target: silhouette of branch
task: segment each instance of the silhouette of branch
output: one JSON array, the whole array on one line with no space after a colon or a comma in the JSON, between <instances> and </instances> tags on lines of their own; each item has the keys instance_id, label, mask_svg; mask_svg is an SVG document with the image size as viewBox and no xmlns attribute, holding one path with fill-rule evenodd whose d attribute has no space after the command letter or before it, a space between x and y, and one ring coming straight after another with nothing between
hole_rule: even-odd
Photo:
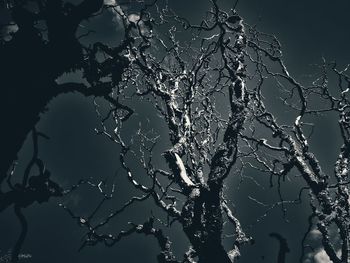
<instances>
[{"instance_id":1,"label":"silhouette of branch","mask_svg":"<svg viewBox=\"0 0 350 263\"><path fill-rule=\"evenodd\" d=\"M278 256L277 262L280 263L285 263L286 261L286 254L290 252L287 242L287 241L284 237L277 233L270 233L269 236L278 240L280 246Z\"/></svg>"},{"instance_id":2,"label":"silhouette of branch","mask_svg":"<svg viewBox=\"0 0 350 263\"><path fill-rule=\"evenodd\" d=\"M15 205L14 209L15 213L19 220L21 225L21 232L19 237L13 249L12 254L12 262L18 262L19 258L20 251L23 244L28 231L28 224L26 219L22 213L21 209L22 208L17 205Z\"/></svg>"}]
</instances>

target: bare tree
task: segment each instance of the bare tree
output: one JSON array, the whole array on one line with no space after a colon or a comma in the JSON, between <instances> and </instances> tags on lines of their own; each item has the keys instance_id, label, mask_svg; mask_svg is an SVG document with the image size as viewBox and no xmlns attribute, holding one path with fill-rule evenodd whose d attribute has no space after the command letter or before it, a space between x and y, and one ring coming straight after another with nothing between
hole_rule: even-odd
<instances>
[{"instance_id":1,"label":"bare tree","mask_svg":"<svg viewBox=\"0 0 350 263\"><path fill-rule=\"evenodd\" d=\"M312 214L309 220L310 226L302 241L302 262L307 247L306 238L310 231L315 228L321 233L323 249L333 262L349 262L349 133L348 99L349 85L348 67L340 71L334 63L323 62L320 66L319 75L308 84L302 84L289 73L284 63L280 44L275 37L260 32L245 23L234 8L228 12L220 9L216 0L212 0L210 9L200 23L195 24L173 12L165 2L155 1L149 4L142 3L138 10L115 3L107 6L117 15L124 30L124 40L115 48L99 42L88 48L83 48L75 37L77 24L101 8L102 2L76 20L75 10L84 10L85 1L80 7L65 6L60 13L65 19L74 13L74 29L69 37L48 33L48 50L53 50L59 62L48 80L52 81L68 68L82 68L90 87L72 83L57 85L62 88L55 95L69 91L77 91L84 94L104 97L112 106L104 113L104 105L96 104L96 111L101 121L97 133L105 136L119 147L121 166L131 185L139 193L101 220L96 215L114 195L114 186L109 193L100 184L84 179L65 192L56 185L50 187L57 190L57 195L67 195L85 183L102 193L103 199L88 217L80 216L67 206L62 205L79 224L87 230L82 248L100 243L112 246L127 236L137 233L153 236L157 241L161 251L158 257L158 262L233 262L239 257L241 245L254 241L244 231L224 191L228 177L251 168L268 175L267 180L277 179L280 200L269 207L265 214L277 207L281 207L284 214L288 205L300 203L304 191L308 191ZM340 132L343 142L338 159L334 165L334 174L325 174L310 144L314 115L338 113ZM155 215L144 219L143 223L129 223L129 228L116 234L105 233L103 227L134 204L151 199L165 216L165 222ZM138 102L149 102L164 122L165 133L160 136L170 135L159 151L159 140L164 140L151 128L145 128L142 120L133 135L127 126L135 117L131 114L138 111ZM183 253L183 259L177 259L171 249L171 242L163 228L171 227L174 222L179 223L190 243L189 251ZM286 177L296 172L302 177L304 186L294 200L285 200L280 187ZM282 98L282 104L290 111L290 115L281 122L275 108L270 106L271 100L266 94L265 85L273 85ZM229 250L223 246L224 222L229 222L234 232L234 240ZM285 240L280 234L271 233L280 243L279 261L284 261L289 248ZM57 54L57 48L70 48L74 57L65 64ZM41 175L49 183L48 175L35 151L33 161L28 167L38 165ZM36 176L30 176L29 183L30 193L42 192L40 185L31 186L30 177L35 182ZM2 208L14 203L19 219L23 221L16 202L7 201ZM50 30L50 19L61 16L50 15L46 23ZM34 130L33 139L35 146L39 134ZM35 122L27 125L26 134L34 126ZM22 185L24 190L29 175L27 174ZM46 12L56 10L44 5ZM23 239L21 234L17 256ZM11 196L11 192L1 195ZM143 169L141 177L139 167ZM42 111L42 106L35 113ZM50 190L50 197L55 192ZM8 182L11 187L10 174Z\"/></svg>"},{"instance_id":2,"label":"bare tree","mask_svg":"<svg viewBox=\"0 0 350 263\"><path fill-rule=\"evenodd\" d=\"M254 166L259 170L280 178L284 178L294 170L298 172L304 180L305 187L300 190L300 196L304 190L309 192L310 203L312 210L311 218L309 232L314 224L322 236L322 245L330 259L334 262L349 262L349 203L348 146L348 100L347 95L349 88L348 65L342 70L338 70L336 63L323 61L319 68L318 76L307 84L302 84L290 75L282 59L280 44L275 37L262 34L252 29L252 38L247 42L252 51L248 58L255 64L257 84L251 99L254 104L250 133L241 135L249 147L258 164ZM312 135L314 116L325 117L325 114L338 114L338 123L343 144L340 148L338 157L334 165L334 174L325 173L315 153L311 151L312 147L309 143ZM262 96L262 91L267 78L273 79L284 94L282 100L284 105L292 110L291 120L290 124L278 122L275 114L270 111ZM269 137L257 136L258 127L270 131ZM303 254L307 246L304 242L308 233L307 232L303 240L302 248ZM281 197L281 205L286 202ZM300 258L302 263L304 254ZM270 154L275 157L266 157Z\"/></svg>"},{"instance_id":3,"label":"bare tree","mask_svg":"<svg viewBox=\"0 0 350 263\"><path fill-rule=\"evenodd\" d=\"M185 254L183 262L195 262L195 257L200 262L233 262L239 255L239 247L252 239L244 233L240 223L230 208L223 191L225 179L233 173L233 167L252 167L261 172L269 174L271 182L273 177L277 177L280 199L266 211L280 206L285 214L286 205L300 203L302 191L309 191L310 203L313 212L309 230L315 225L322 236L322 247L333 262L349 262L349 232L348 153L347 96L349 80L347 73L348 67L341 71L337 70L335 64L323 63L318 77L308 86L303 85L290 75L283 61L280 44L275 37L260 32L246 24L234 9L229 12L220 10L216 1L211 1L212 7L203 21L196 25L172 12L167 6L150 5L141 10L139 14L131 16L118 7L116 11L123 20L126 37L130 39L125 55L129 59L130 67L126 72L115 96L126 101L131 98L150 101L165 121L169 134L170 146L162 154L169 169L159 169L153 162L153 151L157 140L141 128L136 133L141 138L138 144L143 171L150 178L150 185L138 182L128 161L128 155L134 153L133 146L124 139L118 113L109 112L117 126L113 131L109 131L106 118L102 119L99 133L105 135L121 147L120 160L131 184L144 195L133 198L103 221L94 225L84 219L84 225L89 228L85 245L94 245L103 241L108 247L131 233L138 232L155 235L162 251L158 262L177 262L170 250L170 244L166 236L161 236L162 231L153 227L154 218L141 225L134 225L128 230L115 235L99 234L99 228L137 201L152 198L157 206L171 219L169 225L175 221L180 223L191 244L189 251ZM304 119L312 120L309 116L329 112L339 112L339 125L344 142L335 166L334 179L324 173L315 154L311 152L307 139L310 125ZM269 101L263 97L265 82L273 82L281 94L284 106L291 110L290 117L292 124L279 124L274 114L265 105ZM281 181L292 172L297 171L304 180L304 186L295 200L284 200L280 188ZM236 235L231 249L225 250L222 243L223 225L225 220L231 223ZM338 77L339 96L331 95L328 80L328 68ZM283 238L284 252L280 251L280 260L285 257L288 247ZM306 249L306 234L303 240L301 263ZM179 41L188 36L192 41ZM168 25L167 32L161 31ZM164 177L168 179L168 183L164 183ZM185 199L181 202L178 195ZM336 237L330 237L335 231Z\"/></svg>"},{"instance_id":4,"label":"bare tree","mask_svg":"<svg viewBox=\"0 0 350 263\"><path fill-rule=\"evenodd\" d=\"M83 245L94 245L102 241L109 247L129 234L137 232L155 235L162 251L158 258L159 262L177 262L171 252L168 238L162 235L162 231L153 226L154 218L141 225L132 224L131 228L116 235L108 234L100 234L98 230L133 203L152 198L157 206L164 211L169 219L169 225L176 221L180 223L191 244L189 250L184 257L184 262L194 262L196 257L201 262L233 262L239 255L239 247L252 239L244 233L239 221L234 215L225 197L223 190L225 180L229 175L243 153L239 149L241 136L245 122L249 114L251 92L246 88L246 50L248 39L242 18L233 10L228 13L219 9L216 1L212 1L212 7L207 16L199 25L195 25L173 13L167 5L160 7L154 3L142 9L138 15L128 14L120 8L114 8L124 23L126 39L131 39L124 54L129 60L130 66L124 74L123 80L114 94L118 99L127 102L130 97L150 101L165 121L169 134L170 147L162 153L169 169L159 169L153 162L153 150L156 144L156 137L150 137L149 133L141 128L136 132L139 138L138 143L129 144L123 137L120 116L112 109L105 118L101 118L101 129L98 133L103 134L121 147L120 160L131 184L144 195L131 198L124 206L108 216L105 220L93 225L91 216L87 219L76 216L67 208L70 214L88 228L87 238ZM140 147L139 153L144 172L150 180L150 186L136 181L132 165L128 161L129 155L134 152L133 145ZM227 252L222 243L223 224L225 220L231 223L235 233L235 239L231 248ZM108 119L109 115L117 126L112 133L108 128ZM155 27L169 27L164 37ZM191 37L192 41L177 41L185 33ZM152 17L152 12L156 13L158 17ZM184 200L178 199L179 194ZM164 184L164 178L169 180Z\"/></svg>"},{"instance_id":5,"label":"bare tree","mask_svg":"<svg viewBox=\"0 0 350 263\"><path fill-rule=\"evenodd\" d=\"M124 23L126 39L131 39L124 54L129 59L130 67L125 71L123 80L114 94L120 100L128 101L128 97L151 101L166 123L169 134L170 147L162 153L169 169L159 169L153 163L152 151L156 144L156 139L141 127L137 132L139 143L133 143L140 146L141 163L150 181L150 185L140 183L136 180L133 169L128 160L134 149L123 137L120 115L113 110L107 114L115 121L117 126L111 134L108 129L107 118L101 118L102 129L98 131L120 146L120 162L131 184L144 195L134 197L122 207L94 226L87 219L83 219L83 224L89 228L84 246L103 242L109 246L115 243L125 236L137 232L153 235L157 238L162 251L158 258L159 262L177 262L170 250L170 243L161 230L154 227L152 218L140 225L132 225L130 229L115 235L99 234L98 229L109 222L115 216L137 201L152 198L157 206L166 213L170 225L175 221L180 223L192 246L184 257L184 262L194 262L194 258L198 258L199 262L232 262L239 254L239 247L251 240L243 231L239 222L231 210L223 192L224 183L238 159L239 135L246 119L249 96L245 83L246 74L244 61L247 39L242 19L233 9L229 14L221 10L213 0L212 8L200 25L194 25L173 13L167 6L160 7L154 3L143 8L137 16L128 14L120 8L114 8ZM231 223L235 233L235 239L230 250L226 251L222 243L223 224L226 219ZM177 35L189 31L194 41L181 43L177 39ZM169 26L165 37L160 37L155 27ZM153 18L150 9L156 10L157 17ZM185 198L183 202L178 201L177 194ZM225 103L224 107L215 106L219 103ZM181 26L183 32L175 28ZM163 178L168 180L164 185Z\"/></svg>"}]
</instances>

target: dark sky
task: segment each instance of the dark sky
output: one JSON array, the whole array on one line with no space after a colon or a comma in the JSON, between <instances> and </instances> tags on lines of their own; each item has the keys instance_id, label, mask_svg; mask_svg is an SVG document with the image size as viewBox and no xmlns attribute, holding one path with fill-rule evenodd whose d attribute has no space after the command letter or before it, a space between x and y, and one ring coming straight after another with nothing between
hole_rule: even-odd
<instances>
[{"instance_id":1,"label":"dark sky","mask_svg":"<svg viewBox=\"0 0 350 263\"><path fill-rule=\"evenodd\" d=\"M240 0L237 9L247 23L256 24L262 31L276 35L282 44L287 66L292 74L302 79L303 74L312 70L311 64L320 62L322 56L330 60L337 60L341 65L350 62L350 53L347 48L350 46L349 21L350 1L344 0L325 1L320 0ZM44 113L37 128L51 137L49 141L41 141L40 154L56 180L66 187L83 177L105 178L109 178L110 182L116 173L116 186L117 198L110 208L116 208L131 194L126 181L119 172L118 147L103 137L96 136L94 129L98 124L92 100L76 95L66 95L58 98L50 103L48 112ZM77 262L91 263L96 262L155 262L158 251L154 239L135 234L109 249L101 245L77 252L83 233L82 229L57 205L58 201L52 200L49 204L34 205L24 211L29 223L29 232L22 252L33 255L30 262L72 263ZM291 252L288 256L287 263L297 262L301 236L306 229L307 203L290 209L288 213L289 223L283 222L279 208L275 210L260 223L249 229L256 239L256 244L244 248L241 262L276 262L278 242L268 237L268 233L275 231L284 235L290 243ZM258 196L271 195L271 199L277 197L277 190L267 188L267 180L264 180L266 188L262 189L248 182L237 189L238 178L228 181L228 195L236 206L237 215L242 222L244 227L248 227L263 211L247 200L247 193L253 192ZM0 216L0 257L14 244L19 232L18 222L10 208ZM96 38L112 42L118 38L117 26L111 13L107 13L103 16L90 21L91 26L97 29ZM336 135L336 131L331 130L324 132L315 132L315 148L321 161L327 165L327 161L332 160L337 149L335 140L324 140L325 136ZM176 10L185 16L196 19L202 16L208 4L206 0L169 0ZM127 228L127 222L132 219L141 224L150 214L151 204L146 202L143 206L138 206L116 220L109 228L114 232ZM84 193L72 194L67 204L84 215L99 199L99 195L92 190ZM179 253L188 245L177 225L175 231L170 232L175 250ZM19 161L25 163L31 153L31 143L28 139L21 152ZM283 189L288 193L293 193L300 183L296 182ZM320 130L327 128L329 119L319 122ZM234 1L221 0L222 5L230 8Z\"/></svg>"}]
</instances>

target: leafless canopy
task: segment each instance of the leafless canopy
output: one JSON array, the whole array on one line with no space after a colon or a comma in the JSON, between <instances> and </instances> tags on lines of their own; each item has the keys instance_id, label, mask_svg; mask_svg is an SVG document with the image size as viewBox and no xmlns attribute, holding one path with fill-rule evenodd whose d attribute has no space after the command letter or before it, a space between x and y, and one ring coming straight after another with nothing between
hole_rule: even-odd
<instances>
[{"instance_id":1,"label":"leafless canopy","mask_svg":"<svg viewBox=\"0 0 350 263\"><path fill-rule=\"evenodd\" d=\"M87 184L96 189L103 195L103 200L88 218L76 215L69 207L62 205L87 231L82 247L91 246L102 243L110 247L128 235L139 233L152 236L158 241L161 252L158 257L158 262L234 262L239 255L241 246L254 240L243 229L227 198L224 189L228 177L236 175L235 170L243 171L252 168L266 175L267 180L278 179L278 188L293 171L302 177L304 186L295 200L284 200L281 191L279 201L269 207L267 212L276 207L282 207L284 212L287 205L300 203L303 192L307 190L312 211L309 230L303 238L301 263L307 247L306 237L314 227L322 235L322 247L334 263L350 262L349 229L349 171L350 137L349 96L350 81L348 66L340 70L335 63L324 62L319 66L317 75L310 83L302 84L288 72L282 56L281 45L274 36L264 34L245 23L235 9L228 11L221 10L216 0L210 0L211 6L200 23L195 24L172 11L166 2L156 1L143 5L137 12L127 8L128 3L109 4L104 7L115 13L123 27L125 39L118 47L111 47L103 43L96 43L84 51L85 63L83 68L86 79L92 87L108 86L110 93L102 95L111 104L106 113L96 101L96 111L102 123L96 133L105 136L119 147L121 166L132 187L139 193L101 220L95 219L95 214L115 195L114 186L109 193L99 184L85 179L61 194L67 195L82 185ZM332 175L324 172L310 144L313 117L331 114L337 115L342 142ZM129 223L129 228L116 234L103 232L103 227L131 206L150 198L166 216L168 222L160 224L155 217L145 218L143 223ZM164 133L160 135L140 123L133 135L127 128L128 122L132 122L139 103L149 103L163 122ZM190 247L181 259L176 259L171 249L171 242L162 229L170 226L175 222L180 224L190 243ZM224 221L230 223L234 233L234 240L230 249L225 249L222 241ZM289 111L289 115L280 121L276 107L271 106L271 96L273 92L278 93L281 98L279 103ZM168 134L167 141L159 149L159 141ZM116 66L123 69L123 75L115 74ZM143 167L142 176L136 166ZM277 87L277 91L271 91L271 87Z\"/></svg>"}]
</instances>

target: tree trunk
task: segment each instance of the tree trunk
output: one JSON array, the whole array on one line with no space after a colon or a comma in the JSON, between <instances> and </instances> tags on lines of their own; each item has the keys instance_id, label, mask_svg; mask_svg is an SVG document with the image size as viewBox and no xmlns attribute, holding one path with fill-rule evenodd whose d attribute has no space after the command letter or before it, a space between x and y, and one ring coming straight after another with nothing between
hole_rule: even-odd
<instances>
[{"instance_id":1,"label":"tree trunk","mask_svg":"<svg viewBox=\"0 0 350 263\"><path fill-rule=\"evenodd\" d=\"M194 188L191 193L188 200L185 205L182 213L184 217L183 228L195 251L200 263L207 263L211 262L222 263L232 263L232 262L222 244L222 234L223 224L222 209L220 201L221 189L216 191L203 188L202 189Z\"/></svg>"}]
</instances>

